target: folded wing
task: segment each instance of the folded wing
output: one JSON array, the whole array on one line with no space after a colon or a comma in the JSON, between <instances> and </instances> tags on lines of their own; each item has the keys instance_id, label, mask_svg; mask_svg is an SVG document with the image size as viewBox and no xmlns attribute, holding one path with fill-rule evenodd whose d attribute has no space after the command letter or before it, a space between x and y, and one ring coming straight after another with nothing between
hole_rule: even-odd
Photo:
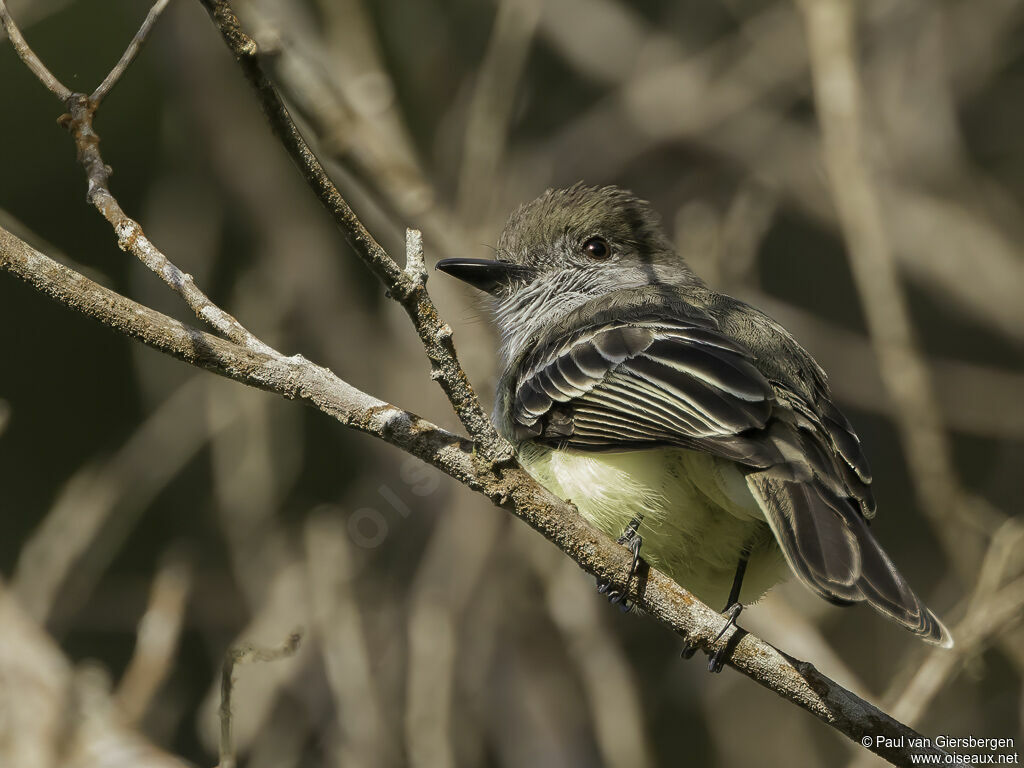
<instances>
[{"instance_id":1,"label":"folded wing","mask_svg":"<svg viewBox=\"0 0 1024 768\"><path fill-rule=\"evenodd\" d=\"M511 406L512 436L588 451L623 451L670 445L704 451L736 462L747 469L747 482L793 571L815 592L836 603L865 601L929 641L948 646L951 637L936 617L923 606L872 536L865 520L874 513L870 473L853 428L831 401L823 382L815 398L799 394L782 382L766 378L749 349L723 334L712 318L693 315L605 321L541 343L520 367Z\"/></svg>"}]
</instances>

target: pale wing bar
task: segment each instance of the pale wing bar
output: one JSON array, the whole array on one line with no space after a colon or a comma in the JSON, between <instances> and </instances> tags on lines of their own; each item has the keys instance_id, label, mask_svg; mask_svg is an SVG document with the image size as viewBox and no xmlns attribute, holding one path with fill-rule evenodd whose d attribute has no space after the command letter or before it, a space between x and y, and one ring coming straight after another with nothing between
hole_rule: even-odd
<instances>
[{"instance_id":1,"label":"pale wing bar","mask_svg":"<svg viewBox=\"0 0 1024 768\"><path fill-rule=\"evenodd\" d=\"M614 323L576 335L541 357L519 382L512 414L516 436L555 440L594 449L637 448L636 441L657 444L731 436L743 431L763 427L772 412L773 392L769 383L751 363L750 353L712 329L695 325L658 323L631 325ZM560 405L572 403L572 434L546 434L545 418ZM631 427L627 436L617 430L624 416Z\"/></svg>"}]
</instances>

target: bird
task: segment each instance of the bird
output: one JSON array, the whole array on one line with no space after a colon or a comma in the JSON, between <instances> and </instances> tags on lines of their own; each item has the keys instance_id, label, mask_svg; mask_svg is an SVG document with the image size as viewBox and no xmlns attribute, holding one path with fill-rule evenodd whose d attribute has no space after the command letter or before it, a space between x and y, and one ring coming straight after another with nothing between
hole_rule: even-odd
<instances>
[{"instance_id":1,"label":"bird","mask_svg":"<svg viewBox=\"0 0 1024 768\"><path fill-rule=\"evenodd\" d=\"M572 503L591 524L634 551L632 578L641 561L663 572L707 604L723 604L727 630L742 610L791 573L818 596L838 606L864 602L929 643L951 648L951 633L917 596L870 531L876 508L869 466L855 429L834 402L825 372L784 327L756 308L710 288L675 251L651 205L629 191L616 187L579 184L549 191L511 213L491 259L447 258L435 267L487 294L500 337L500 366L493 419L499 432L512 443L523 469L549 490ZM713 672L722 669L722 650L708 664Z\"/></svg>"}]
</instances>

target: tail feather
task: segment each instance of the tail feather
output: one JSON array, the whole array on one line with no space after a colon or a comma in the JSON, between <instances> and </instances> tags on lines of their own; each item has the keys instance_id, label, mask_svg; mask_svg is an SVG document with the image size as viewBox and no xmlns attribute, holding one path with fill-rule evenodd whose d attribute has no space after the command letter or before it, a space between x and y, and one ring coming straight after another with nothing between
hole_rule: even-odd
<instances>
[{"instance_id":1,"label":"tail feather","mask_svg":"<svg viewBox=\"0 0 1024 768\"><path fill-rule=\"evenodd\" d=\"M945 626L918 598L872 535L858 509L848 500L839 498L817 480L802 482L774 477L769 472L752 472L747 478L747 483L764 514L791 568L808 587L830 601L844 604L865 601L928 642L950 648L954 641Z\"/></svg>"}]
</instances>

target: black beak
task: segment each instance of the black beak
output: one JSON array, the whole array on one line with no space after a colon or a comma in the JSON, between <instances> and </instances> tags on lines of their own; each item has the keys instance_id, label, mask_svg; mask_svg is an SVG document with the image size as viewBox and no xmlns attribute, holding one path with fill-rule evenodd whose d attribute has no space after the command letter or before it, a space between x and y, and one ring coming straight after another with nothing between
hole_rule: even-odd
<instances>
[{"instance_id":1,"label":"black beak","mask_svg":"<svg viewBox=\"0 0 1024 768\"><path fill-rule=\"evenodd\" d=\"M449 258L438 261L436 268L482 291L491 294L515 281L528 279L532 272L529 267L495 260L464 258Z\"/></svg>"}]
</instances>

